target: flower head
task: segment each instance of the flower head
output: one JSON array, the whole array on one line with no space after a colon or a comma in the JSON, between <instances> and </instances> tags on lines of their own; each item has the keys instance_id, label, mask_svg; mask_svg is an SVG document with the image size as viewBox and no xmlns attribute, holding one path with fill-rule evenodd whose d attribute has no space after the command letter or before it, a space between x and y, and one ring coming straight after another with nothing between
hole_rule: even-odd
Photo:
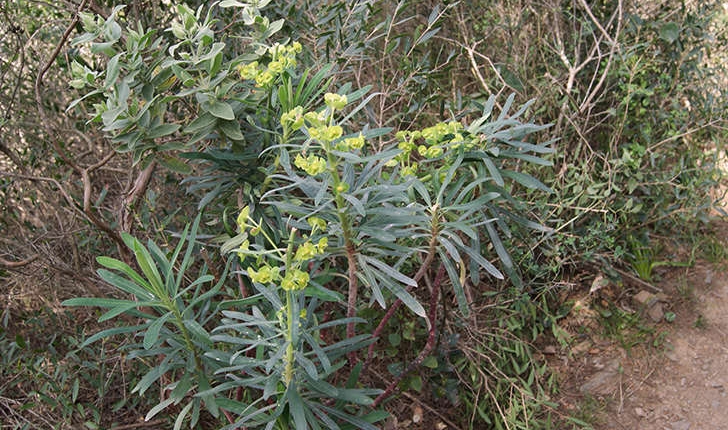
<instances>
[{"instance_id":1,"label":"flower head","mask_svg":"<svg viewBox=\"0 0 728 430\"><path fill-rule=\"evenodd\" d=\"M311 259L318 254L318 248L312 243L308 241L299 246L295 253L294 260L299 262L303 262Z\"/></svg>"},{"instance_id":2,"label":"flower head","mask_svg":"<svg viewBox=\"0 0 728 430\"><path fill-rule=\"evenodd\" d=\"M311 225L312 230L316 230L325 231L327 226L327 225L326 221L321 218L313 216L311 216L306 220L309 225L310 227Z\"/></svg>"},{"instance_id":3,"label":"flower head","mask_svg":"<svg viewBox=\"0 0 728 430\"><path fill-rule=\"evenodd\" d=\"M318 112L308 112L304 115L304 119L313 127L317 127L321 126L325 123L326 119L324 112L316 113Z\"/></svg>"},{"instance_id":4,"label":"flower head","mask_svg":"<svg viewBox=\"0 0 728 430\"><path fill-rule=\"evenodd\" d=\"M251 280L251 281L262 284L266 284L278 280L280 277L278 268L273 268L267 265L264 265L257 271L251 268L247 268L247 272Z\"/></svg>"},{"instance_id":5,"label":"flower head","mask_svg":"<svg viewBox=\"0 0 728 430\"><path fill-rule=\"evenodd\" d=\"M443 151L442 147L438 146L432 146L425 151L424 156L429 159L435 158L440 156L441 154L442 156Z\"/></svg>"},{"instance_id":6,"label":"flower head","mask_svg":"<svg viewBox=\"0 0 728 430\"><path fill-rule=\"evenodd\" d=\"M318 242L316 248L317 246L317 253L320 254L324 253L326 249L328 246L328 238L326 237L322 237Z\"/></svg>"},{"instance_id":7,"label":"flower head","mask_svg":"<svg viewBox=\"0 0 728 430\"><path fill-rule=\"evenodd\" d=\"M339 110L344 108L348 102L347 95L341 95L334 93L326 93L324 96L325 104L332 109Z\"/></svg>"},{"instance_id":8,"label":"flower head","mask_svg":"<svg viewBox=\"0 0 728 430\"><path fill-rule=\"evenodd\" d=\"M349 184L346 182L342 181L335 187L335 191L337 194L341 194L347 192L349 189Z\"/></svg>"},{"instance_id":9,"label":"flower head","mask_svg":"<svg viewBox=\"0 0 728 430\"><path fill-rule=\"evenodd\" d=\"M304 124L303 109L301 106L297 106L289 111L285 113L281 116L281 123L285 125L290 124L291 129L296 130L300 129Z\"/></svg>"},{"instance_id":10,"label":"flower head","mask_svg":"<svg viewBox=\"0 0 728 430\"><path fill-rule=\"evenodd\" d=\"M281 288L286 291L292 291L303 290L308 284L310 278L308 273L297 269L291 269L286 272L286 274L281 282Z\"/></svg>"},{"instance_id":11,"label":"flower head","mask_svg":"<svg viewBox=\"0 0 728 430\"><path fill-rule=\"evenodd\" d=\"M239 66L238 70L242 79L248 80L255 79L258 74L258 61L254 61L248 64Z\"/></svg>"},{"instance_id":12,"label":"flower head","mask_svg":"<svg viewBox=\"0 0 728 430\"><path fill-rule=\"evenodd\" d=\"M294 165L305 171L305 172L311 176L315 176L322 173L326 170L326 162L323 158L310 154L305 158L299 153L294 160Z\"/></svg>"},{"instance_id":13,"label":"flower head","mask_svg":"<svg viewBox=\"0 0 728 430\"><path fill-rule=\"evenodd\" d=\"M266 70L259 73L257 75L255 78L257 88L258 87L266 87L270 86L273 82L275 78L275 76L270 70L266 69Z\"/></svg>"},{"instance_id":14,"label":"flower head","mask_svg":"<svg viewBox=\"0 0 728 430\"><path fill-rule=\"evenodd\" d=\"M332 126L322 126L311 128L309 130L309 134L311 138L325 142L330 142L337 139L342 136L343 132L342 126L334 125Z\"/></svg>"},{"instance_id":15,"label":"flower head","mask_svg":"<svg viewBox=\"0 0 728 430\"><path fill-rule=\"evenodd\" d=\"M357 136L344 139L344 143L347 147L351 149L358 150L362 148L364 146L365 140L364 136L361 133Z\"/></svg>"},{"instance_id":16,"label":"flower head","mask_svg":"<svg viewBox=\"0 0 728 430\"><path fill-rule=\"evenodd\" d=\"M402 168L401 173L401 175L405 177L410 176L416 176L418 165L417 163L413 163L409 166L406 166Z\"/></svg>"}]
</instances>

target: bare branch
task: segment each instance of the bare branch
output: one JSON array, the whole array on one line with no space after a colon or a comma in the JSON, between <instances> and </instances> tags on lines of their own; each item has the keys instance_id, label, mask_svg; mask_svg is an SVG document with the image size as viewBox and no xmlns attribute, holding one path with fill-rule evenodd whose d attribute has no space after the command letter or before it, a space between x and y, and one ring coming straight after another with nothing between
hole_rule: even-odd
<instances>
[{"instance_id":1,"label":"bare branch","mask_svg":"<svg viewBox=\"0 0 728 430\"><path fill-rule=\"evenodd\" d=\"M35 88L35 94L37 106L41 121L54 148L65 163L78 173L81 173L81 169L77 165L65 152L61 147L57 139L54 138L54 133L43 106L43 101L41 95L41 84L45 75L52 65L62 49L79 20L79 15L86 5L88 0L83 0L79 5L71 21L56 47L36 77Z\"/></svg>"},{"instance_id":2,"label":"bare branch","mask_svg":"<svg viewBox=\"0 0 728 430\"><path fill-rule=\"evenodd\" d=\"M7 268L18 268L29 264L36 260L40 256L36 254L36 255L26 259L25 260L15 261L6 260L0 257L0 266L3 266Z\"/></svg>"}]
</instances>

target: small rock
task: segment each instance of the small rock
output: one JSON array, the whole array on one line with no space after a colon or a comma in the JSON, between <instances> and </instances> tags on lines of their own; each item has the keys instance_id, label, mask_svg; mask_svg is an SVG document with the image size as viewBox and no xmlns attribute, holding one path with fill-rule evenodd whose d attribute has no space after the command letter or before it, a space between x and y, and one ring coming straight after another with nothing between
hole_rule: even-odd
<instances>
[{"instance_id":1,"label":"small rock","mask_svg":"<svg viewBox=\"0 0 728 430\"><path fill-rule=\"evenodd\" d=\"M588 340L584 340L586 341L581 342L573 347L572 349L572 353L575 354L579 354L588 351L591 347L592 342Z\"/></svg>"},{"instance_id":2,"label":"small rock","mask_svg":"<svg viewBox=\"0 0 728 430\"><path fill-rule=\"evenodd\" d=\"M648 291L643 290L636 294L633 298L636 302L640 304L645 306L649 306L658 300L656 296Z\"/></svg>"},{"instance_id":3,"label":"small rock","mask_svg":"<svg viewBox=\"0 0 728 430\"><path fill-rule=\"evenodd\" d=\"M548 345L544 347L543 352L545 354L547 354L551 355L556 354L556 347L552 345Z\"/></svg>"},{"instance_id":4,"label":"small rock","mask_svg":"<svg viewBox=\"0 0 728 430\"><path fill-rule=\"evenodd\" d=\"M392 415L386 420L384 425L383 428L385 430L395 430L399 428L399 423L396 417Z\"/></svg>"},{"instance_id":5,"label":"small rock","mask_svg":"<svg viewBox=\"0 0 728 430\"><path fill-rule=\"evenodd\" d=\"M423 415L423 409L419 406L415 406L413 410L412 421L414 423L418 423L422 421Z\"/></svg>"},{"instance_id":6,"label":"small rock","mask_svg":"<svg viewBox=\"0 0 728 430\"><path fill-rule=\"evenodd\" d=\"M443 430L447 429L447 425L441 422L438 422L436 425L436 430Z\"/></svg>"},{"instance_id":7,"label":"small rock","mask_svg":"<svg viewBox=\"0 0 728 430\"><path fill-rule=\"evenodd\" d=\"M635 414L639 417L643 418L647 416L647 415L643 409L639 407L636 407L634 410Z\"/></svg>"},{"instance_id":8,"label":"small rock","mask_svg":"<svg viewBox=\"0 0 728 430\"><path fill-rule=\"evenodd\" d=\"M706 384L706 386L713 388L719 388L723 387L723 383L720 381L714 380L712 381L708 381Z\"/></svg>"},{"instance_id":9,"label":"small rock","mask_svg":"<svg viewBox=\"0 0 728 430\"><path fill-rule=\"evenodd\" d=\"M620 364L618 360L614 360L606 365L604 369L591 376L585 383L581 385L580 390L583 393L588 393L594 395L607 395L614 391L619 379L619 375L618 375Z\"/></svg>"},{"instance_id":10,"label":"small rock","mask_svg":"<svg viewBox=\"0 0 728 430\"><path fill-rule=\"evenodd\" d=\"M704 282L707 285L711 284L713 279L713 272L712 270L708 270L705 277Z\"/></svg>"},{"instance_id":11,"label":"small rock","mask_svg":"<svg viewBox=\"0 0 728 430\"><path fill-rule=\"evenodd\" d=\"M653 322L660 322L664 318L664 314L662 304L658 302L657 302L653 304L653 305L649 307L648 312L649 317L651 318Z\"/></svg>"},{"instance_id":12,"label":"small rock","mask_svg":"<svg viewBox=\"0 0 728 430\"><path fill-rule=\"evenodd\" d=\"M591 294L595 292L604 287L608 286L610 283L609 279L605 278L603 275L599 274L595 278L592 283L589 293Z\"/></svg>"},{"instance_id":13,"label":"small rock","mask_svg":"<svg viewBox=\"0 0 728 430\"><path fill-rule=\"evenodd\" d=\"M690 422L686 420L682 420L671 423L671 430L689 430L691 426Z\"/></svg>"}]
</instances>

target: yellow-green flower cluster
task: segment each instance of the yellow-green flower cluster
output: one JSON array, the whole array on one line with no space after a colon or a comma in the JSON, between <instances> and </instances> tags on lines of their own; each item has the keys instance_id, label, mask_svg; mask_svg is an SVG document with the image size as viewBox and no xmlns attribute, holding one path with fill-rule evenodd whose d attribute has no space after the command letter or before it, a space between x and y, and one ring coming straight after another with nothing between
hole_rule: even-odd
<instances>
[{"instance_id":1,"label":"yellow-green flower cluster","mask_svg":"<svg viewBox=\"0 0 728 430\"><path fill-rule=\"evenodd\" d=\"M435 125L422 130L412 131L403 131L397 132L395 136L398 141L398 148L403 152L388 164L392 166L399 164L401 165L401 174L404 176L412 176L417 175L418 163L411 160L411 155L416 153L420 158L431 159L437 158L443 155L448 147L456 148L465 140L462 134L463 126L460 122L452 121L447 122L441 122Z\"/></svg>"},{"instance_id":2,"label":"yellow-green flower cluster","mask_svg":"<svg viewBox=\"0 0 728 430\"><path fill-rule=\"evenodd\" d=\"M278 255L277 261L285 261L285 265L271 265L263 259L267 252L250 252L250 242L245 239L236 251L242 263L251 254L258 255L258 268L248 267L245 271L252 282L265 285L275 284L285 291L296 291L305 289L310 279L309 274L301 269L304 264L318 255L325 253L328 246L328 237L321 237L316 244L307 236L303 236L306 240L293 251L294 229L291 233L290 241L285 254L280 248L273 251ZM251 235L253 230L261 231L261 223L250 218L250 210L247 205L240 212L236 220L237 226L242 234L250 228ZM310 217L308 221L314 231L318 229L325 230L326 222L318 217ZM275 246L271 239L263 232L266 239Z\"/></svg>"},{"instance_id":3,"label":"yellow-green flower cluster","mask_svg":"<svg viewBox=\"0 0 728 430\"><path fill-rule=\"evenodd\" d=\"M310 278L308 273L296 268L288 269L282 279L278 267L273 267L265 265L256 270L249 268L246 270L252 282L266 285L271 283L280 282L280 287L286 291L294 291L304 289L308 284Z\"/></svg>"},{"instance_id":4,"label":"yellow-green flower cluster","mask_svg":"<svg viewBox=\"0 0 728 430\"><path fill-rule=\"evenodd\" d=\"M328 143L333 141L341 137L343 133L343 127L336 125L329 126L323 125L322 126L314 127L308 129L309 134L311 138L323 142Z\"/></svg>"},{"instance_id":5,"label":"yellow-green flower cluster","mask_svg":"<svg viewBox=\"0 0 728 430\"><path fill-rule=\"evenodd\" d=\"M284 45L277 43L267 49L267 53L271 59L266 66L262 66L256 61L243 65L239 66L238 70L242 79L247 80L254 80L257 87L265 88L269 87L284 70L295 68L297 64L296 55L301 52L303 46L298 42L294 42L289 45Z\"/></svg>"},{"instance_id":6,"label":"yellow-green flower cluster","mask_svg":"<svg viewBox=\"0 0 728 430\"><path fill-rule=\"evenodd\" d=\"M325 111L315 112L312 111L305 113L304 118L308 123L310 127L320 127L326 124L328 118Z\"/></svg>"},{"instance_id":7,"label":"yellow-green flower cluster","mask_svg":"<svg viewBox=\"0 0 728 430\"><path fill-rule=\"evenodd\" d=\"M259 64L256 60L252 62L244 65L239 66L238 69L241 79L247 80L251 80L256 79L259 72Z\"/></svg>"},{"instance_id":8,"label":"yellow-green flower cluster","mask_svg":"<svg viewBox=\"0 0 728 430\"><path fill-rule=\"evenodd\" d=\"M347 182L341 181L342 182L338 183L334 189L337 194L342 194L348 191L349 189L349 185Z\"/></svg>"},{"instance_id":9,"label":"yellow-green flower cluster","mask_svg":"<svg viewBox=\"0 0 728 430\"><path fill-rule=\"evenodd\" d=\"M352 150L360 150L365 145L365 139L361 132L358 136L346 138L342 141L338 142L336 145L336 150L344 152Z\"/></svg>"},{"instance_id":10,"label":"yellow-green flower cluster","mask_svg":"<svg viewBox=\"0 0 728 430\"><path fill-rule=\"evenodd\" d=\"M299 168L305 171L309 176L315 176L325 171L327 166L326 162L323 158L310 154L305 158L299 153L294 160L294 165Z\"/></svg>"},{"instance_id":11,"label":"yellow-green flower cluster","mask_svg":"<svg viewBox=\"0 0 728 430\"><path fill-rule=\"evenodd\" d=\"M303 290L308 284L310 278L308 273L298 269L291 269L286 272L286 274L281 282L281 288L286 291L294 291Z\"/></svg>"},{"instance_id":12,"label":"yellow-green flower cluster","mask_svg":"<svg viewBox=\"0 0 728 430\"><path fill-rule=\"evenodd\" d=\"M272 267L268 265L264 265L257 270L257 271L251 268L247 268L247 272L251 280L252 281L261 284L267 284L276 281L280 279L279 269L276 267Z\"/></svg>"},{"instance_id":13,"label":"yellow-green flower cluster","mask_svg":"<svg viewBox=\"0 0 728 430\"><path fill-rule=\"evenodd\" d=\"M324 100L326 105L333 110L340 110L344 108L348 103L348 99L346 95L342 95L334 93L326 93L324 96Z\"/></svg>"},{"instance_id":14,"label":"yellow-green flower cluster","mask_svg":"<svg viewBox=\"0 0 728 430\"><path fill-rule=\"evenodd\" d=\"M297 250L294 257L294 261L303 262L311 259L317 255L323 254L328 246L328 237L322 237L315 246L311 241L304 242Z\"/></svg>"},{"instance_id":15,"label":"yellow-green flower cluster","mask_svg":"<svg viewBox=\"0 0 728 430\"><path fill-rule=\"evenodd\" d=\"M284 127L289 127L293 130L299 130L304 124L303 108L300 106L296 106L295 108L285 113L281 117L281 122Z\"/></svg>"},{"instance_id":16,"label":"yellow-green flower cluster","mask_svg":"<svg viewBox=\"0 0 728 430\"><path fill-rule=\"evenodd\" d=\"M315 216L311 216L306 220L309 225L312 229L312 231L316 231L317 230L322 231L322 232L326 230L327 226L327 222L323 219Z\"/></svg>"},{"instance_id":17,"label":"yellow-green flower cluster","mask_svg":"<svg viewBox=\"0 0 728 430\"><path fill-rule=\"evenodd\" d=\"M425 140L428 145L432 145L445 143L462 141L463 137L461 133L463 126L460 122L454 121L450 121L448 122L441 122L435 125L422 130L421 135Z\"/></svg>"},{"instance_id":18,"label":"yellow-green flower cluster","mask_svg":"<svg viewBox=\"0 0 728 430\"><path fill-rule=\"evenodd\" d=\"M418 167L418 163L414 162L410 164L403 166L401 170L401 175L405 177L410 176L416 176Z\"/></svg>"}]
</instances>

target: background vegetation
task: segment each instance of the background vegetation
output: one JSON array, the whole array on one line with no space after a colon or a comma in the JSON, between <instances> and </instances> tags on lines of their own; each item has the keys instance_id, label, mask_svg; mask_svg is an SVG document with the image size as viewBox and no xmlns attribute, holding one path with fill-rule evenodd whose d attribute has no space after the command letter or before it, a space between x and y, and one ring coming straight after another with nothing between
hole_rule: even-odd
<instances>
[{"instance_id":1,"label":"background vegetation","mask_svg":"<svg viewBox=\"0 0 728 430\"><path fill-rule=\"evenodd\" d=\"M62 301L80 297L131 298L97 276L99 267L116 268L107 255L147 275L139 246L147 246L161 271L166 262L178 280L215 279L208 286L226 296L211 303L245 299L242 288L255 288L233 263L238 255L219 252L240 248L245 230L234 222L244 205L276 235L272 248L287 242L286 218L298 214L282 197L283 182L296 183L291 169L297 145L306 144L291 131L289 163L268 149L285 133L279 117L295 106L323 110L325 91L350 95L341 117L327 111L351 133L362 131L370 155L397 146L403 135L451 120L470 124L491 108L490 124L513 119L511 140L524 140L552 151L489 153L511 181L466 195L495 224L483 221L478 252L505 280L486 275L458 287L459 276L437 276L437 265L427 273L432 286L443 282L441 299L431 290L412 294L438 320L421 316L409 296L383 287L382 301L405 300L406 306L387 315L364 291L355 304L356 315L374 323L389 317L357 386L346 383L347 373L332 371L332 382L353 390L339 400L363 406L344 409L355 428L364 419L383 426L368 404L398 375L400 391L378 407L403 419L409 395L433 409L431 418L457 428L561 428L581 425L548 400L559 384L535 355L545 335L569 343L558 323L570 310L561 300L571 288L588 288L597 274L618 282L651 282L651 268L671 258L669 250L681 242L696 246L722 195L726 108L725 53L727 12L719 2L546 1L450 2L305 1L269 3L247 16L241 1L208 8L203 2L138 1L118 10L113 2L47 2L12 0L0 5L0 248L3 307L0 329L0 423L9 428L129 428L161 402L180 396L146 424L171 429L189 399L204 428L220 428L236 421L190 400L202 398L181 390L163 390L174 379L151 382L148 376L173 345L182 345L190 323L157 335L116 336L87 342L98 331L153 321L148 312L100 322L97 309L62 307ZM275 55L253 48L276 43L301 43L294 68L273 85L283 88L286 75L300 93L281 92L240 78L239 67L256 60L269 65ZM375 267L379 276L393 266L412 279L427 260L415 252L426 247L402 236ZM321 285L337 285L340 297L314 305L302 298L319 320L307 319L313 331L322 323L350 316L350 283L322 279ZM353 164L347 174L381 178L392 187L380 201L407 194L382 165L368 173ZM442 158L417 177L427 187L448 186L438 175L453 167L452 159ZM172 252L185 244L183 232L202 210L200 225L190 232L205 247L190 245L190 257L173 263ZM348 256L332 252L315 261L329 273L347 277ZM193 295L185 302L198 318L213 312ZM472 166L473 181L494 173ZM376 323L358 325L359 333L375 333ZM492 204L480 198L495 189L500 199ZM125 78L129 95L121 101L119 85ZM348 320L331 337L343 340ZM223 323L206 319L202 331ZM234 108L234 121L219 101ZM301 187L297 206L307 206ZM257 203L267 198L277 212ZM172 45L179 61L170 66ZM347 346L334 358L343 360ZM414 360L419 366L402 372Z\"/></svg>"}]
</instances>

